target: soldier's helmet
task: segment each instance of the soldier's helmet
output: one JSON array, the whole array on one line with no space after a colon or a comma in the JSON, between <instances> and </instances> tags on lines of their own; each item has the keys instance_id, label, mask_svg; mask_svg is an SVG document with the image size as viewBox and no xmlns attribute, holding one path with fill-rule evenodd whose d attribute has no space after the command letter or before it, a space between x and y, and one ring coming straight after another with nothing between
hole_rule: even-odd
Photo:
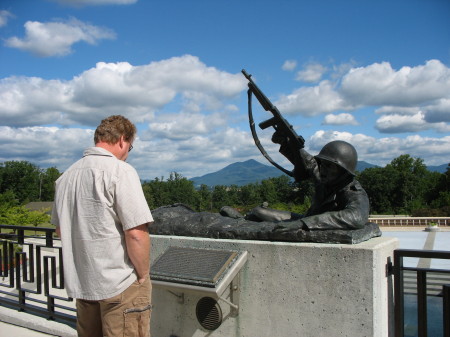
<instances>
[{"instance_id":1,"label":"soldier's helmet","mask_svg":"<svg viewBox=\"0 0 450 337\"><path fill-rule=\"evenodd\" d=\"M344 169L351 174L355 176L355 171L357 163L357 153L354 147L350 144L344 141L337 140L326 144L315 158L321 160L325 160L336 164Z\"/></svg>"}]
</instances>

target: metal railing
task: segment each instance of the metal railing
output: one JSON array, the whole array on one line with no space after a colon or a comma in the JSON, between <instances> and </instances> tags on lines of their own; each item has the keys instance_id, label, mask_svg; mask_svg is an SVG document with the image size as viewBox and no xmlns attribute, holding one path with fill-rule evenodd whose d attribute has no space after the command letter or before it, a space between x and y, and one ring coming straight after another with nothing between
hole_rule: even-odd
<instances>
[{"instance_id":1,"label":"metal railing","mask_svg":"<svg viewBox=\"0 0 450 337\"><path fill-rule=\"evenodd\" d=\"M5 225L0 225L0 305L39 315L48 319L62 321L74 326L76 319L75 309L73 299L68 297L64 289L64 279L62 253L59 240L53 237L55 228L45 228Z\"/></svg>"},{"instance_id":2,"label":"metal railing","mask_svg":"<svg viewBox=\"0 0 450 337\"><path fill-rule=\"evenodd\" d=\"M428 226L433 223L441 227L446 227L450 226L450 217L421 217L399 216L378 216L372 215L369 217L369 221L377 223L380 226L406 227L415 226L420 227L424 227Z\"/></svg>"},{"instance_id":3,"label":"metal railing","mask_svg":"<svg viewBox=\"0 0 450 337\"><path fill-rule=\"evenodd\" d=\"M428 337L428 331L429 313L427 309L429 297L442 297L442 322L443 326L442 333L442 337L450 337L450 269L429 268L417 267L408 267L404 266L404 258L439 259L450 260L450 251L413 250L407 249L394 250L394 267L393 265L394 279L395 313L395 337L405 337L405 294L416 295L417 303L417 337ZM413 287L408 280L415 284Z\"/></svg>"}]
</instances>

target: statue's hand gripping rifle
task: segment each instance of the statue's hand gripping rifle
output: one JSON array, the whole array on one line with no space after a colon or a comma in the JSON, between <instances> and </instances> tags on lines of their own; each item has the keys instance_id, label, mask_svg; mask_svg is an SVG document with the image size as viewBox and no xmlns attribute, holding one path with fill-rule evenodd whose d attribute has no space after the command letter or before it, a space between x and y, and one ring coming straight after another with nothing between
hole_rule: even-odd
<instances>
[{"instance_id":1,"label":"statue's hand gripping rifle","mask_svg":"<svg viewBox=\"0 0 450 337\"><path fill-rule=\"evenodd\" d=\"M288 159L294 163L299 156L299 150L304 147L305 142L303 137L298 135L290 124L286 120L277 109L257 86L253 81L248 73L243 68L242 72L248 81L248 112L251 131L256 145L266 159L273 165L291 177L294 176L293 172L284 168L275 162L267 153L260 142L255 129L255 124L253 119L251 99L252 92L265 110L270 111L273 115L273 117L260 123L259 126L263 130L271 126L274 128L279 135L286 138L287 142L287 152L289 152Z\"/></svg>"}]
</instances>

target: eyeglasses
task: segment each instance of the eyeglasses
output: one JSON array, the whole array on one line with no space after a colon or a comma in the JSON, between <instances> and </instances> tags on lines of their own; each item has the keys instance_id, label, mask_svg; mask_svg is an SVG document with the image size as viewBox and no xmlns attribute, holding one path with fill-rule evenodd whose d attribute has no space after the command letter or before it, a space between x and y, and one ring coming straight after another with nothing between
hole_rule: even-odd
<instances>
[{"instance_id":1,"label":"eyeglasses","mask_svg":"<svg viewBox=\"0 0 450 337\"><path fill-rule=\"evenodd\" d=\"M131 143L128 151L129 152L133 149L133 145Z\"/></svg>"}]
</instances>

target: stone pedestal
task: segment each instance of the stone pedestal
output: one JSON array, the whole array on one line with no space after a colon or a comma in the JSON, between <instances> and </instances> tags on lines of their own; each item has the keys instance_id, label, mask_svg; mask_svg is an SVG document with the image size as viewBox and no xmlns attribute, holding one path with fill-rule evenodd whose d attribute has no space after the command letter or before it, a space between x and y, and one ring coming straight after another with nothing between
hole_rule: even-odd
<instances>
[{"instance_id":1,"label":"stone pedestal","mask_svg":"<svg viewBox=\"0 0 450 337\"><path fill-rule=\"evenodd\" d=\"M173 291L154 285L153 292L152 336L172 336L180 337L199 336L249 337L280 336L348 336L387 337L393 326L392 316L393 308L393 283L392 276L387 275L387 265L398 245L398 239L379 237L354 245L340 244L295 243L239 240L223 240L174 236L152 235L152 247L151 256L152 262L170 246L198 248L222 249L248 252L248 258L240 273L238 315L232 314L227 293L224 294L225 300L218 301L223 318L221 325L214 331L205 330L199 323L196 316L196 304L205 294L187 291Z\"/></svg>"}]
</instances>

